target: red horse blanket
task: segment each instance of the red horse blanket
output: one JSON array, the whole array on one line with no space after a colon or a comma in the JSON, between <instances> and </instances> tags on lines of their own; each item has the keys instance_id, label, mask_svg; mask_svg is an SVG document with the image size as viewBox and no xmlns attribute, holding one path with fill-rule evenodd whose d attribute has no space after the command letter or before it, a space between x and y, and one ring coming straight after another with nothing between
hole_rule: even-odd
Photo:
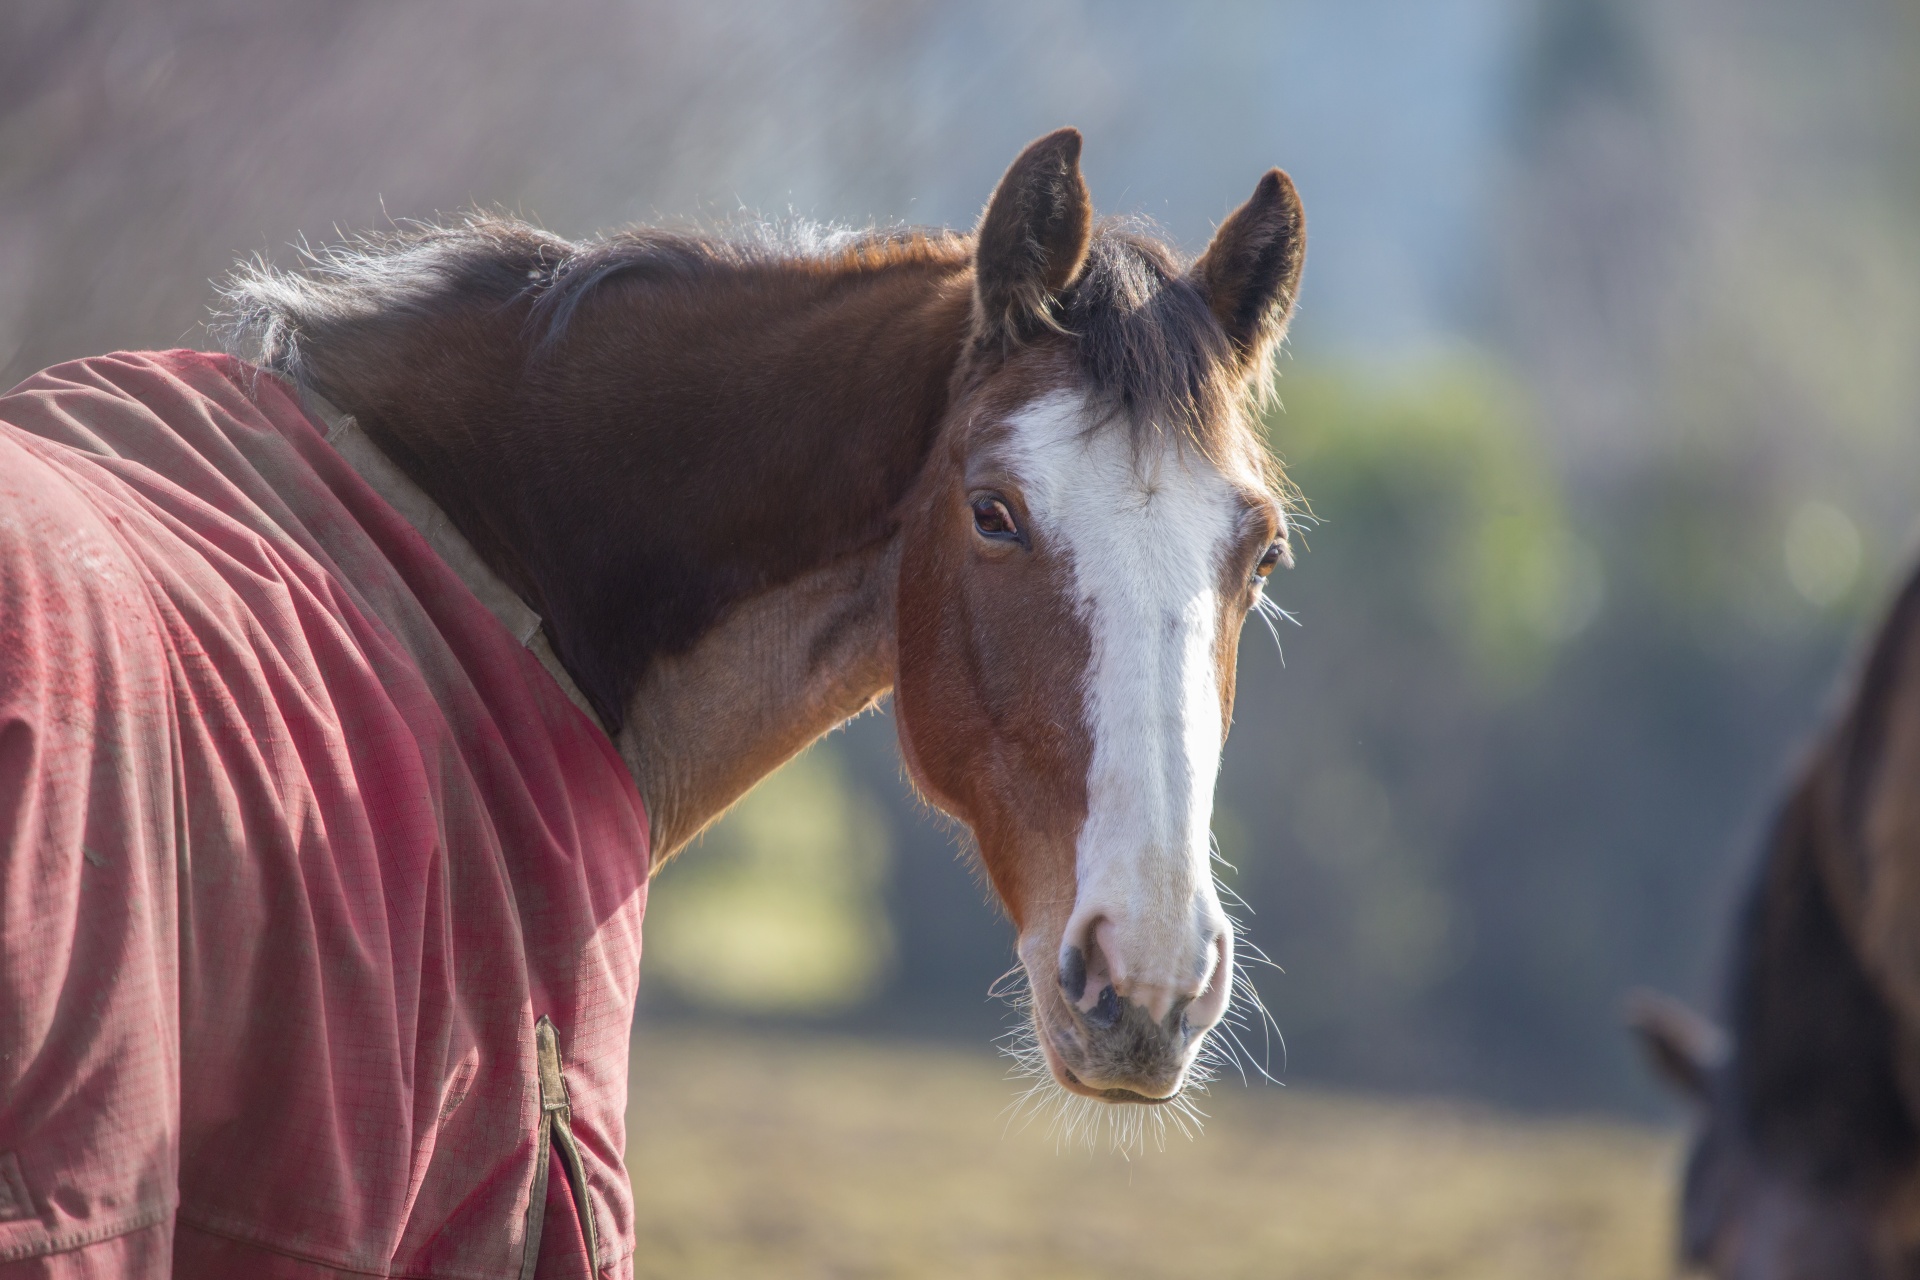
<instances>
[{"instance_id":1,"label":"red horse blanket","mask_svg":"<svg viewBox=\"0 0 1920 1280\"><path fill-rule=\"evenodd\" d=\"M234 360L176 351L103 357L52 368L0 398L0 1275L250 1277L587 1275L586 1242L598 1238L598 1274L630 1272L633 1206L622 1163L629 1026L636 992L649 846L641 799L610 741L406 523L330 448L280 382Z\"/></svg>"}]
</instances>

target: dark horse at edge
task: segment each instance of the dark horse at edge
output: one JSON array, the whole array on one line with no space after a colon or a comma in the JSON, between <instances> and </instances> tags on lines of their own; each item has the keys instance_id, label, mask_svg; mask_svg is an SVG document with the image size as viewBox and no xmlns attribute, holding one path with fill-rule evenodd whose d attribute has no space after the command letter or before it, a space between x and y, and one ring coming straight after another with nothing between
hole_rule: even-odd
<instances>
[{"instance_id":1,"label":"dark horse at edge","mask_svg":"<svg viewBox=\"0 0 1920 1280\"><path fill-rule=\"evenodd\" d=\"M1920 1276L1920 571L1903 588L1867 654L1841 715L1820 739L1779 811L1733 940L1727 1034L1669 999L1639 998L1631 1019L1658 1073L1693 1104L1701 1118L1684 1176L1680 1230L1683 1261L1723 1280L1903 1280Z\"/></svg>"}]
</instances>

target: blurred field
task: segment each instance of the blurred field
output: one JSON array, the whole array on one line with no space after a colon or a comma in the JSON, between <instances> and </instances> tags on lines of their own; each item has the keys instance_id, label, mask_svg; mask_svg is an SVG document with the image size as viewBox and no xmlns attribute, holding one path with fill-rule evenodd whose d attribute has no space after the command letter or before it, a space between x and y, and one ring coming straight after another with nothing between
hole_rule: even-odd
<instances>
[{"instance_id":1,"label":"blurred field","mask_svg":"<svg viewBox=\"0 0 1920 1280\"><path fill-rule=\"evenodd\" d=\"M1302 1089L1218 1087L1205 1108L1213 1117L1198 1141L1170 1136L1165 1150L1135 1160L1056 1149L1041 1123L1007 1133L1003 1113L1014 1093L1001 1063L985 1053L853 1040L701 1031L643 1023L636 1038L628 1157L638 1204L637 1276L685 1279L774 1277L1224 1277L1590 1280L1668 1276L1669 1195L1677 1140L1664 1131L1611 1123L1523 1118L1448 1104L1377 1100Z\"/></svg>"}]
</instances>

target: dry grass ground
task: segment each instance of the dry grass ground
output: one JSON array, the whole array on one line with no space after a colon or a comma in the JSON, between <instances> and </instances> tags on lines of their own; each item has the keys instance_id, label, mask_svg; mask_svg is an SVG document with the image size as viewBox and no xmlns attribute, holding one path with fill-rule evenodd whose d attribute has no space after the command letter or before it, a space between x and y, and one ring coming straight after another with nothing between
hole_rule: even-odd
<instances>
[{"instance_id":1,"label":"dry grass ground","mask_svg":"<svg viewBox=\"0 0 1920 1280\"><path fill-rule=\"evenodd\" d=\"M1001 1064L982 1053L872 1042L642 1028L636 1042L628 1158L638 1201L637 1275L682 1280L832 1277L1138 1277L1480 1280L1642 1280L1670 1275L1668 1200L1677 1150L1672 1134L1619 1124L1522 1118L1452 1105L1356 1098L1303 1089L1218 1087L1205 1106L1213 1118L1196 1142L1172 1134L1165 1149L1128 1162L1106 1152L1057 1151L1041 1123L1008 1133L1003 1112L1014 1093Z\"/></svg>"}]
</instances>

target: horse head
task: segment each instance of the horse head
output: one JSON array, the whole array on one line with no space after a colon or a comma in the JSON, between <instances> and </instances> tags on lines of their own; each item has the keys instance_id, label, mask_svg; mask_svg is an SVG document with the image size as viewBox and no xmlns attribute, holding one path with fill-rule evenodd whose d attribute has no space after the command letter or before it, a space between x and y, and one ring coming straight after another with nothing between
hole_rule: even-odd
<instances>
[{"instance_id":1,"label":"horse head","mask_svg":"<svg viewBox=\"0 0 1920 1280\"><path fill-rule=\"evenodd\" d=\"M1231 717L1238 632L1288 548L1284 487L1254 419L1295 299L1304 252L1303 211L1289 179L1271 170L1191 266L1148 234L1095 219L1079 166L1080 134L1063 129L1030 145L998 184L975 233L756 228L732 237L639 228L580 244L488 215L325 251L302 272L249 268L231 286L235 332L252 335L258 359L354 416L536 614L558 660L631 765L648 808L655 868L804 745L894 690L903 755L921 792L972 829L987 873L1017 928L1043 1070L1068 1091L1112 1102L1164 1102L1178 1097L1234 985L1234 939L1210 873L1209 816L1218 759Z\"/></svg>"},{"instance_id":2,"label":"horse head","mask_svg":"<svg viewBox=\"0 0 1920 1280\"><path fill-rule=\"evenodd\" d=\"M1066 129L1035 142L1015 161L993 194L974 237L970 327L936 445L920 480L900 547L896 703L902 749L918 787L973 831L985 869L1017 929L1037 1048L1054 1080L1073 1094L1115 1102L1161 1103L1178 1097L1209 1031L1226 1012L1234 979L1234 937L1211 875L1209 822L1218 760L1232 714L1237 637L1271 570L1289 560L1285 504L1251 416L1295 298L1304 248L1302 208L1286 175L1271 170L1190 269L1152 239L1095 223L1078 165L1080 134Z\"/></svg>"}]
</instances>

